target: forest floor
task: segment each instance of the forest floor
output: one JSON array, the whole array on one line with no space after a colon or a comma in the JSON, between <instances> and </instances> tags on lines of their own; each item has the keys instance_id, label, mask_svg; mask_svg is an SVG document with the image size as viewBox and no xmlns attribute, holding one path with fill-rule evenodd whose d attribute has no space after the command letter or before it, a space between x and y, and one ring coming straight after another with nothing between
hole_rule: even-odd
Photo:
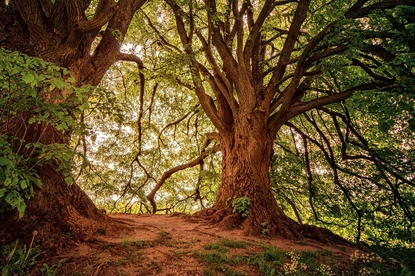
<instances>
[{"instance_id":1,"label":"forest floor","mask_svg":"<svg viewBox=\"0 0 415 276\"><path fill-rule=\"evenodd\" d=\"M359 267L355 266L357 252L364 252L354 246L321 244L308 240L301 240L295 241L269 238L265 237L259 238L243 236L243 229L222 230L207 223L200 218L181 214L165 215L147 215L113 214L109 216L122 227L103 227L98 229L95 239L89 242L76 243L61 254L47 260L48 265L43 265L43 275L90 275L94 276L103 275L107 276L114 275L354 275Z\"/></svg>"}]
</instances>

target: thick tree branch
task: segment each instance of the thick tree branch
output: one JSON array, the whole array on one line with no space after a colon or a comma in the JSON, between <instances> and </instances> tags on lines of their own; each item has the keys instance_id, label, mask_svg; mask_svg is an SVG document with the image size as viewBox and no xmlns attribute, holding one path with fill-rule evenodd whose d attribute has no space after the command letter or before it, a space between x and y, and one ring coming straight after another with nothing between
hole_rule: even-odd
<instances>
[{"instance_id":1,"label":"thick tree branch","mask_svg":"<svg viewBox=\"0 0 415 276\"><path fill-rule=\"evenodd\" d=\"M25 21L30 33L30 40L35 41L44 47L47 43L49 38L48 33L45 27L45 20L40 3L36 0L15 0L13 1L17 6L21 16Z\"/></svg>"},{"instance_id":2,"label":"thick tree branch","mask_svg":"<svg viewBox=\"0 0 415 276\"><path fill-rule=\"evenodd\" d=\"M294 16L293 21L290 26L289 31L279 58L276 69L273 73L271 78L266 88L263 102L261 105L261 109L267 111L271 102L273 97L276 90L277 84L283 77L287 66L290 60L291 55L294 49L294 46L299 36L301 27L303 23L307 16L307 12L310 6L311 0L300 0L296 9Z\"/></svg>"},{"instance_id":3,"label":"thick tree branch","mask_svg":"<svg viewBox=\"0 0 415 276\"><path fill-rule=\"evenodd\" d=\"M73 25L75 31L81 33L81 34L85 34L93 32L97 34L101 28L102 27L107 23L108 23L111 18L118 8L118 5L115 3L110 3L105 7L98 13L95 14L93 19L91 20L81 20L77 22L75 22L74 27Z\"/></svg>"},{"instance_id":4,"label":"thick tree branch","mask_svg":"<svg viewBox=\"0 0 415 276\"><path fill-rule=\"evenodd\" d=\"M333 94L323 97L318 98L307 102L300 102L293 105L288 113L287 118L289 119L313 109L318 108L331 103L340 102L347 99L352 96L355 92L376 89L382 89L390 86L394 83L368 83L354 87L342 92Z\"/></svg>"},{"instance_id":5,"label":"thick tree branch","mask_svg":"<svg viewBox=\"0 0 415 276\"><path fill-rule=\"evenodd\" d=\"M364 7L362 7L365 1L360 0L346 13L346 17L349 18L359 18L364 17L374 12L375 11L385 9L391 9L399 5L404 5L415 6L415 2L412 0L384 0L380 2Z\"/></svg>"},{"instance_id":6,"label":"thick tree branch","mask_svg":"<svg viewBox=\"0 0 415 276\"><path fill-rule=\"evenodd\" d=\"M100 42L93 53L92 60L95 70L94 75L84 80L84 82L93 85L97 85L105 74L109 67L118 60L122 41L124 38L135 12L147 1L145 0L120 0L118 3L118 8L115 13L111 18Z\"/></svg>"},{"instance_id":7,"label":"thick tree branch","mask_svg":"<svg viewBox=\"0 0 415 276\"><path fill-rule=\"evenodd\" d=\"M237 63L232 54L232 52L227 41L226 43L223 37L222 37L220 29L217 23L216 16L217 11L216 6L216 0L205 0L208 10L208 20L209 28L212 32L212 41L223 61L224 70L230 75L230 78L234 80L237 79L238 74Z\"/></svg>"}]
</instances>

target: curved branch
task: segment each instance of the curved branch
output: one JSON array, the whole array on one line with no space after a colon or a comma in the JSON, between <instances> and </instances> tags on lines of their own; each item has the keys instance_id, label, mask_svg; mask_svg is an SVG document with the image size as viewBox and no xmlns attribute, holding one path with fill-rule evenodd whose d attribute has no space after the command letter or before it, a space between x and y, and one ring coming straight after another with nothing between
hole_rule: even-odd
<instances>
[{"instance_id":1,"label":"curved branch","mask_svg":"<svg viewBox=\"0 0 415 276\"><path fill-rule=\"evenodd\" d=\"M112 17L114 14L118 9L118 5L114 2L109 2L108 5L107 5L100 10L100 12L97 12L92 20L82 20L75 22L74 27L73 25L74 30L82 34L92 33L93 31L96 35L102 27L109 22Z\"/></svg>"},{"instance_id":2,"label":"curved branch","mask_svg":"<svg viewBox=\"0 0 415 276\"><path fill-rule=\"evenodd\" d=\"M157 140L162 142L164 144L161 138L161 135L162 137L164 131L168 128L172 126L175 126L176 128L177 124L178 124L187 118L190 114L199 112L196 108L200 105L198 104L192 109L195 109L197 110L192 110L187 113L183 116L175 121L172 122L166 125L160 132L158 136ZM160 147L160 144L159 145Z\"/></svg>"},{"instance_id":3,"label":"curved branch","mask_svg":"<svg viewBox=\"0 0 415 276\"><path fill-rule=\"evenodd\" d=\"M201 152L201 153L197 158L190 162L175 167L163 173L162 177L160 179L152 190L147 196L147 198L152 206L153 208L153 213L157 213L157 206L154 197L157 192L165 182L168 178L169 178L175 173L182 170L193 167L204 161L202 160L211 154L220 151L220 149L219 145L217 145L210 148L208 149Z\"/></svg>"}]
</instances>

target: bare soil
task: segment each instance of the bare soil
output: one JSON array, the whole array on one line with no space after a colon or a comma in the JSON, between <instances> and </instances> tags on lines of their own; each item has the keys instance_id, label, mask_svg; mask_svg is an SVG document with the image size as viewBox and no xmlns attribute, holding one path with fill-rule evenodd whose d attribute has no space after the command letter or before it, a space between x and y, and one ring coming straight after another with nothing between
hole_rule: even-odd
<instances>
[{"instance_id":1,"label":"bare soil","mask_svg":"<svg viewBox=\"0 0 415 276\"><path fill-rule=\"evenodd\" d=\"M243 234L243 230L237 227L230 230L222 230L207 223L202 218L180 214L164 215L148 215L112 214L110 220L98 228L95 238L89 241L75 242L60 254L42 261L35 270L40 271L41 265L46 262L50 267L65 258L56 275L90 275L94 276L127 275L206 275L207 264L200 260L197 256L206 251L207 246L226 240L246 245L242 247L229 248L228 255L235 256L247 256L262 252L266 246L273 246L284 252L296 251L329 252L331 259L335 259L338 266L347 267L352 253L357 249L353 246L320 244L310 240L301 240L297 241L277 239L266 237L248 237ZM232 269L242 275L262 275L258 268L250 264L242 262L233 265ZM223 273L215 271L215 275Z\"/></svg>"}]
</instances>

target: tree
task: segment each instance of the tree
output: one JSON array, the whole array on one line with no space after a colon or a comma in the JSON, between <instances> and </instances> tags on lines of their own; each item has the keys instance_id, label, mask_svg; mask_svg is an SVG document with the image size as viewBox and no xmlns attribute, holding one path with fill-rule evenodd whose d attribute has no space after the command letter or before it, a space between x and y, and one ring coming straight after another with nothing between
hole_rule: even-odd
<instances>
[{"instance_id":1,"label":"tree","mask_svg":"<svg viewBox=\"0 0 415 276\"><path fill-rule=\"evenodd\" d=\"M286 216L277 204L271 191L269 175L274 140L281 127L297 116L329 104L344 101L358 91L396 91L400 93L410 93L413 82L413 37L407 34L413 32L413 0L353 1L285 1L267 0L263 1L167 0L151 3L157 6L157 20L164 23L155 27L150 15L144 20L159 38L157 42L179 60L177 82L195 92L204 111L218 131L216 137L219 142L222 156L222 179L215 207L207 211L212 216L212 220L228 226L241 223L249 233L257 234L266 229L269 234L292 238L303 236L325 236L325 232L297 224ZM112 1L27 1L0 1L0 46L35 56L69 69L73 73L76 85L97 85L112 64L120 60L135 62L139 70L143 69L141 60L137 56L121 53L120 48L134 15L145 1L120 0L116 3ZM76 221L83 218L105 219L76 185L66 186L63 176L54 163L37 168L43 188L34 199L29 202L25 219L8 224L8 230L19 228L19 232L31 232L36 219L50 225L50 238L61 231L83 233ZM33 138L47 144L58 142L66 143L71 130L63 133L54 127L29 123L27 131L35 134ZM28 113L22 120L14 117L16 129L31 118ZM140 98L143 99L144 79L140 73ZM157 208L152 193L147 196L156 212ZM5 216L2 220L13 222L13 218ZM63 92L57 89L52 92L59 95ZM10 128L6 133L19 133ZM149 6L150 12L154 14L154 6Z\"/></svg>"},{"instance_id":2,"label":"tree","mask_svg":"<svg viewBox=\"0 0 415 276\"><path fill-rule=\"evenodd\" d=\"M290 238L305 236L319 236L319 231L314 231L309 227L299 225L285 215L276 202L270 188L269 173L274 141L281 127L297 116L323 106L344 101L357 92L372 91L396 91L400 93L413 93L414 61L413 37L406 34L413 31L414 17L414 1L278 1L274 0L258 1L224 1L216 0L194 1L180 1L166 0L167 8L173 16L163 18L165 24L156 31L160 37L160 43L184 60L189 69L190 80L182 76L177 77L179 82L186 86L192 85L202 107L217 130L222 157L222 170L221 183L214 207L208 211L214 221L226 226L242 223L247 233L260 234L265 224L270 234ZM175 40L180 40L180 45L174 44ZM174 23L175 29L167 29ZM234 212L246 208L242 213Z\"/></svg>"},{"instance_id":3,"label":"tree","mask_svg":"<svg viewBox=\"0 0 415 276\"><path fill-rule=\"evenodd\" d=\"M68 68L73 75L75 86L89 85L97 86L110 66L119 60L133 61L141 69L141 61L136 56L120 53L120 46L135 12L144 4L145 0L134 1L130 0L116 2L103 0L97 1L23 1L17 0L8 1L2 0L0 4L0 47L37 57L61 67ZM10 212L1 214L2 225L6 225L2 230L2 237L6 239L26 237L36 230L41 234L37 239L47 248L61 248L65 233L70 233L76 238L88 238L93 232L84 230L81 223L90 225L89 219L104 220L105 216L99 212L83 191L75 184L68 186L62 171L57 170L61 164L53 162L37 167L36 172L41 181L42 188L28 203L23 219L16 219L16 213ZM0 123L1 134L24 139L26 144L39 142L45 145L66 144L73 129L63 131L47 123L28 123L33 113L25 113L10 117ZM66 92L58 87L50 91L51 95L43 99L57 98ZM19 152L15 142L11 150L15 153ZM68 110L68 116L76 116L69 110Z\"/></svg>"}]
</instances>

